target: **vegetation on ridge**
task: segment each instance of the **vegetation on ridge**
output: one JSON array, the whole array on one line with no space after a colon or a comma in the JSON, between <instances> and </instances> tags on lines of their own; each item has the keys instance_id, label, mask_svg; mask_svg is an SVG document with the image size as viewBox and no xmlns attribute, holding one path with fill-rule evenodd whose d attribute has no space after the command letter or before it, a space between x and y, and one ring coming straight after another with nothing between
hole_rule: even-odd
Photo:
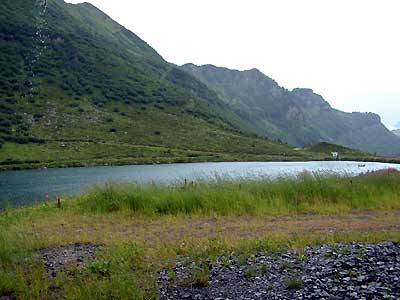
<instances>
[{"instance_id":1,"label":"vegetation on ridge","mask_svg":"<svg viewBox=\"0 0 400 300\"><path fill-rule=\"evenodd\" d=\"M190 153L194 151L219 153L276 155L283 156L291 154L291 148L255 136L219 99L216 94L195 78L166 62L146 43L89 4L71 5L59 0L49 0L47 10L36 1L8 0L0 3L0 48L3 55L0 60L0 144L4 145L0 152L0 160L4 166L6 161L31 160L62 165L94 163L97 158L100 162L104 157L75 155L60 145L66 145L85 153L85 143L101 148L101 152L107 152L111 161L119 158L117 154L127 145L157 147L161 151L171 149L171 161L190 160ZM26 152L31 150L31 155L16 159L13 150L16 143ZM157 162L157 156L148 155L148 151L143 151L144 162ZM46 151L50 159L44 160L39 158L42 151ZM129 155L130 161L135 161L136 155ZM175 156L175 150L185 154ZM53 162L51 157L57 157L59 161Z\"/></svg>"},{"instance_id":2,"label":"vegetation on ridge","mask_svg":"<svg viewBox=\"0 0 400 300\"><path fill-rule=\"evenodd\" d=\"M323 141L343 145L371 153L386 154L400 154L400 141L383 125L379 116L372 113L346 113L332 108L327 101L310 89L298 88L290 91L280 86L273 80L256 69L240 71L217 67L211 65L197 66L188 63L181 68L199 79L216 92L225 103L240 116L242 120L260 134L298 146L313 144Z\"/></svg>"}]
</instances>

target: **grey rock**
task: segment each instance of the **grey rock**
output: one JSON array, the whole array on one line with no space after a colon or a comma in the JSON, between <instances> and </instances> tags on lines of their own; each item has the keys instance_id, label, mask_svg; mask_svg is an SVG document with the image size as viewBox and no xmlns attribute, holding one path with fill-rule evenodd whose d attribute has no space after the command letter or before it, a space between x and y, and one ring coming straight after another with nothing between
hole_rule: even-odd
<instances>
[{"instance_id":1,"label":"grey rock","mask_svg":"<svg viewBox=\"0 0 400 300\"><path fill-rule=\"evenodd\" d=\"M201 287L195 284L189 287L183 283L192 277L194 270L199 270L199 264L188 257L178 257L179 262L174 269L177 275L177 280L172 284L168 280L167 269L160 273L159 278L160 300L195 299L324 299L328 300L345 299L400 299L400 244L391 242L376 244L366 244L360 243L325 245L313 248L308 246L305 250L305 259L299 260L299 256L295 252L290 252L278 254L256 253L248 260L245 266L239 264L239 257L232 256L216 258L215 262L203 261L203 267L209 269L209 284L205 287ZM262 270L266 264L268 271Z\"/></svg>"}]
</instances>

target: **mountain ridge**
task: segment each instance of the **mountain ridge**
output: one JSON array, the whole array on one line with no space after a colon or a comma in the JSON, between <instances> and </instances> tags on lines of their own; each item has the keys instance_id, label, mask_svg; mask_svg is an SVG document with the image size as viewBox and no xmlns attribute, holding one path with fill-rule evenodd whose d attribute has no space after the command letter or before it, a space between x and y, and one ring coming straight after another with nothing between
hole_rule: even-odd
<instances>
[{"instance_id":1,"label":"mountain ridge","mask_svg":"<svg viewBox=\"0 0 400 300\"><path fill-rule=\"evenodd\" d=\"M357 112L349 113L343 112L332 107L322 96L315 93L311 88L297 88L290 91L281 86L275 81L258 70L254 72L233 70L226 68L221 68L211 65L197 66L193 64L186 64L180 67L201 80L217 93L239 116L259 133L273 139L279 139L294 145L301 146L323 142L333 143L373 153L386 154L400 154L400 144L395 136L383 125L379 116L373 113L361 113Z\"/></svg>"}]
</instances>

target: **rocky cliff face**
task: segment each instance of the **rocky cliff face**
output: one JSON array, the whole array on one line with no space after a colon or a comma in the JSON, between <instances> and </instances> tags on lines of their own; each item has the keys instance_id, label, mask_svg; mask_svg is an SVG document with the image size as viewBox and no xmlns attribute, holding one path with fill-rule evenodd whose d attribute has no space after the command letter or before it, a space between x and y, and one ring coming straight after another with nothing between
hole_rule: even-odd
<instances>
[{"instance_id":1,"label":"rocky cliff face","mask_svg":"<svg viewBox=\"0 0 400 300\"><path fill-rule=\"evenodd\" d=\"M280 86L273 80L256 69L244 71L231 70L210 65L198 66L188 64L181 67L185 71L195 76L216 92L222 100L228 104L238 115L259 133L274 139L280 139L290 144L298 146L321 142L335 143L373 153L388 154L400 154L400 140L383 125L379 116L372 113L347 113L334 109L322 96L315 93L312 89L298 88L290 91Z\"/></svg>"},{"instance_id":2,"label":"rocky cliff face","mask_svg":"<svg viewBox=\"0 0 400 300\"><path fill-rule=\"evenodd\" d=\"M330 110L331 108L330 104L326 101L319 95L315 93L312 89L302 88L297 88L293 90L291 94L298 100L299 105L315 109L324 110Z\"/></svg>"}]
</instances>

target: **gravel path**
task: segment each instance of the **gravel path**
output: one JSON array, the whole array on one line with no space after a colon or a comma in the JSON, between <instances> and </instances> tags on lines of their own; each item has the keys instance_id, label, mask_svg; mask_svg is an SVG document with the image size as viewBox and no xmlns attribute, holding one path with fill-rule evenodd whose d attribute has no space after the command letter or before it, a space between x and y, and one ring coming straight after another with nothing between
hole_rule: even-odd
<instances>
[{"instance_id":1,"label":"gravel path","mask_svg":"<svg viewBox=\"0 0 400 300\"><path fill-rule=\"evenodd\" d=\"M210 299L229 300L244 299L303 299L336 300L352 299L356 300L377 299L400 299L400 244L389 242L378 244L339 244L305 249L304 256L292 252L270 255L259 253L244 261L239 257L219 257L216 263L202 262L193 262L186 258L182 258L173 271L164 271L159 275L160 299L198 299Z\"/></svg>"}]
</instances>

